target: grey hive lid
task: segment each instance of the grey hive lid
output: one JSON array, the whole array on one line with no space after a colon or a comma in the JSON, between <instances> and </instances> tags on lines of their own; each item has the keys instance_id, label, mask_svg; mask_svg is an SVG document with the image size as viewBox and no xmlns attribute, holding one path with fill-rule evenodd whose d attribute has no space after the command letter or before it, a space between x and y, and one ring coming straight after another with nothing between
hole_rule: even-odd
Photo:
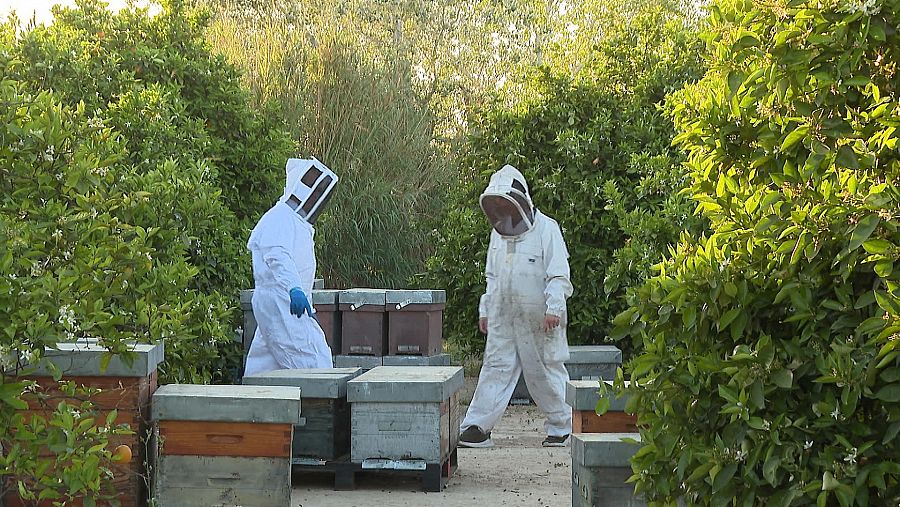
<instances>
[{"instance_id":1,"label":"grey hive lid","mask_svg":"<svg viewBox=\"0 0 900 507\"><path fill-rule=\"evenodd\" d=\"M301 399L300 388L280 386L170 384L162 386L152 395L152 420L165 420L229 422L282 423L298 424L300 419Z\"/></svg>"},{"instance_id":2,"label":"grey hive lid","mask_svg":"<svg viewBox=\"0 0 900 507\"><path fill-rule=\"evenodd\" d=\"M333 305L338 303L338 297L340 293L340 290L328 289L330 290L318 289L314 289L312 292L312 304L319 305Z\"/></svg>"},{"instance_id":3,"label":"grey hive lid","mask_svg":"<svg viewBox=\"0 0 900 507\"><path fill-rule=\"evenodd\" d=\"M446 353L441 353L431 356L397 355L382 356L384 366L451 366L450 355Z\"/></svg>"},{"instance_id":4,"label":"grey hive lid","mask_svg":"<svg viewBox=\"0 0 900 507\"><path fill-rule=\"evenodd\" d=\"M566 387L566 403L576 410L581 411L589 410L593 412L600 397L598 393L599 385L599 380L568 380ZM608 411L624 411L628 398L627 396L611 399L611 403ZM605 381L609 389L614 393L613 381ZM625 382L630 385L630 380Z\"/></svg>"},{"instance_id":5,"label":"grey hive lid","mask_svg":"<svg viewBox=\"0 0 900 507\"><path fill-rule=\"evenodd\" d=\"M348 382L348 402L443 402L463 387L464 380L462 367L456 366L379 366Z\"/></svg>"},{"instance_id":6,"label":"grey hive lid","mask_svg":"<svg viewBox=\"0 0 900 507\"><path fill-rule=\"evenodd\" d=\"M619 348L609 345L592 345L590 346L569 346L570 358L566 363L576 364L589 363L603 363L622 364L622 352Z\"/></svg>"},{"instance_id":7,"label":"grey hive lid","mask_svg":"<svg viewBox=\"0 0 900 507\"><path fill-rule=\"evenodd\" d=\"M446 292L443 290L386 290L386 305L409 304L439 304L446 303Z\"/></svg>"},{"instance_id":8,"label":"grey hive lid","mask_svg":"<svg viewBox=\"0 0 900 507\"><path fill-rule=\"evenodd\" d=\"M108 349L99 345L96 339L89 338L67 343L57 343L58 350L46 350L44 356L37 366L34 375L51 375L47 363L51 363L61 370L64 376L98 376L121 377L145 377L150 375L164 359L164 347L161 341L155 344L140 344L132 343L128 345L128 349L134 353L133 363L129 366L121 355L112 356L106 369L101 372L101 363Z\"/></svg>"},{"instance_id":9,"label":"grey hive lid","mask_svg":"<svg viewBox=\"0 0 900 507\"><path fill-rule=\"evenodd\" d=\"M386 301L386 289L354 288L340 291L339 298L339 304L374 305L385 305Z\"/></svg>"},{"instance_id":10,"label":"grey hive lid","mask_svg":"<svg viewBox=\"0 0 900 507\"><path fill-rule=\"evenodd\" d=\"M641 442L640 433L586 433L572 435L571 451L573 463L579 464L589 467L625 467L630 468L630 459L639 449L641 445L622 441L625 437Z\"/></svg>"},{"instance_id":11,"label":"grey hive lid","mask_svg":"<svg viewBox=\"0 0 900 507\"><path fill-rule=\"evenodd\" d=\"M346 397L347 389L347 382L363 373L362 368L334 368L330 369L294 369L276 370L244 377L242 381L244 385L290 386L301 388L301 398L328 398L333 399Z\"/></svg>"},{"instance_id":12,"label":"grey hive lid","mask_svg":"<svg viewBox=\"0 0 900 507\"><path fill-rule=\"evenodd\" d=\"M315 278L313 284L313 290L316 290L325 289L324 279L319 278Z\"/></svg>"}]
</instances>

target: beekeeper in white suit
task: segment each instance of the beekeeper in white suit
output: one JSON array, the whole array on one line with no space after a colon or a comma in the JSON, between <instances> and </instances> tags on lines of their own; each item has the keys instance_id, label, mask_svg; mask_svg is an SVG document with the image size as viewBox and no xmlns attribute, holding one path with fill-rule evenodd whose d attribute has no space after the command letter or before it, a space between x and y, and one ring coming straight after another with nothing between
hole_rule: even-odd
<instances>
[{"instance_id":1,"label":"beekeeper in white suit","mask_svg":"<svg viewBox=\"0 0 900 507\"><path fill-rule=\"evenodd\" d=\"M569 377L564 365L569 356L566 334L566 300L572 293L567 249L557 222L534 208L524 176L512 166L506 165L492 176L480 199L480 205L494 229L491 234L485 272L487 285L485 294L481 297L479 327L487 338L483 364L474 396L461 427L460 445L467 447L492 447L491 431L506 409L521 373L536 404L546 414L544 446L565 446L572 430L571 408L565 403L565 386Z\"/></svg>"},{"instance_id":2,"label":"beekeeper in white suit","mask_svg":"<svg viewBox=\"0 0 900 507\"><path fill-rule=\"evenodd\" d=\"M251 251L255 288L252 299L253 312L258 324L248 355L244 374L249 375L279 369L302 368L333 368L331 352L310 302L316 267L313 225L333 192L338 180L337 175L315 158L309 160L289 159L286 166L287 180L283 196L259 221L250 236L247 246Z\"/></svg>"}]
</instances>

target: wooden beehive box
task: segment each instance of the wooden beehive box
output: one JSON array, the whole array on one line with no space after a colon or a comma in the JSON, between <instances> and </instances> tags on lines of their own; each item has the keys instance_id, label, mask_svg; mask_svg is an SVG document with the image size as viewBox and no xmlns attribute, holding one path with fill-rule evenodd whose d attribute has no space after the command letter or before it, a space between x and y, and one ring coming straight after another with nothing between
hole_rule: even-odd
<instances>
[{"instance_id":1,"label":"wooden beehive box","mask_svg":"<svg viewBox=\"0 0 900 507\"><path fill-rule=\"evenodd\" d=\"M300 389L280 386L245 386L165 385L154 394L152 410L157 456L154 487L154 497L159 507L267 507L288 506L290 502L291 449L293 426L300 422Z\"/></svg>"},{"instance_id":2,"label":"wooden beehive box","mask_svg":"<svg viewBox=\"0 0 900 507\"><path fill-rule=\"evenodd\" d=\"M606 433L602 434L572 434L572 507L644 507L646 503L641 496L635 496L633 484L625 483L632 474L630 459L640 447L639 443L624 442L623 439L631 439L640 442L640 435L636 433Z\"/></svg>"},{"instance_id":3,"label":"wooden beehive box","mask_svg":"<svg viewBox=\"0 0 900 507\"><path fill-rule=\"evenodd\" d=\"M338 302L339 290L313 290L311 302L316 310L316 317L325 335L327 343L331 349L333 355L341 354L341 320Z\"/></svg>"},{"instance_id":4,"label":"wooden beehive box","mask_svg":"<svg viewBox=\"0 0 900 507\"><path fill-rule=\"evenodd\" d=\"M388 355L406 355L433 356L442 352L442 317L447 295L444 290L388 290L385 296L388 315Z\"/></svg>"},{"instance_id":5,"label":"wooden beehive box","mask_svg":"<svg viewBox=\"0 0 900 507\"><path fill-rule=\"evenodd\" d=\"M335 368L331 369L295 369L277 370L243 377L243 385L290 386L300 388L303 410L300 424L294 426L292 456L295 463L303 463L304 459L325 460L334 460L350 453L350 409L347 400L347 382L363 373L362 368Z\"/></svg>"},{"instance_id":6,"label":"wooden beehive box","mask_svg":"<svg viewBox=\"0 0 900 507\"><path fill-rule=\"evenodd\" d=\"M133 361L130 365L120 356L113 357L105 369L100 368L103 357L108 350L98 344L96 339L83 339L72 343L57 343L58 350L47 350L43 359L26 379L35 381L38 386L35 395L25 398L29 406L25 413L47 416L59 403L80 404L84 399L74 399L61 391L59 384L53 379L49 367L51 363L63 373L62 381L72 381L79 385L99 389L97 393L86 398L97 410L98 421L104 422L111 411L116 410L115 425L127 424L134 433L130 435L110 435L110 450L122 444L130 446L132 457L129 463L112 464L112 485L122 507L142 506L147 505L149 477L146 464L150 417L150 399L157 387L157 367L163 361L164 349L162 344L130 344L129 348L133 355ZM21 505L18 498L11 495L3 500L11 507Z\"/></svg>"},{"instance_id":7,"label":"wooden beehive box","mask_svg":"<svg viewBox=\"0 0 900 507\"><path fill-rule=\"evenodd\" d=\"M595 411L596 405L599 399L599 380L569 380L566 387L566 401L573 409L573 433L630 433L637 432L635 415L626 413L625 408L627 397L616 398L611 400L610 407L604 415L597 415ZM609 389L613 390L612 381L605 381Z\"/></svg>"},{"instance_id":8,"label":"wooden beehive box","mask_svg":"<svg viewBox=\"0 0 900 507\"><path fill-rule=\"evenodd\" d=\"M386 299L386 289L372 289L359 288L343 290L338 294L341 319L341 355L360 355L383 356L387 354L387 322L385 309Z\"/></svg>"},{"instance_id":9,"label":"wooden beehive box","mask_svg":"<svg viewBox=\"0 0 900 507\"><path fill-rule=\"evenodd\" d=\"M358 464L370 459L405 460L420 460L432 464L444 464L458 444L460 417L458 394L464 383L462 367L424 366L383 366L372 369L348 383L348 400L351 405L351 461Z\"/></svg>"}]
</instances>

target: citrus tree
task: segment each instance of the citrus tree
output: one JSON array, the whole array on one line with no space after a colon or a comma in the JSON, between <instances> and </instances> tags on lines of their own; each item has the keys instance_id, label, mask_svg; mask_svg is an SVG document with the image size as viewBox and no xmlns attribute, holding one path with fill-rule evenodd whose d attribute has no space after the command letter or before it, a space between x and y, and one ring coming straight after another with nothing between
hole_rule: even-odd
<instances>
[{"instance_id":1,"label":"citrus tree","mask_svg":"<svg viewBox=\"0 0 900 507\"><path fill-rule=\"evenodd\" d=\"M701 239L684 238L652 279L635 293L631 307L616 318L618 332L640 341L645 352L629 364L633 408L637 410L643 446L632 461L638 489L655 505L674 505L678 497L699 505L773 506L804 505L897 505L900 500L900 220L900 176L898 80L900 3L893 1L835 2L722 0L713 5L705 28L707 75L677 94L671 110L679 134L675 140L689 156L690 191L713 230Z\"/></svg>"}]
</instances>

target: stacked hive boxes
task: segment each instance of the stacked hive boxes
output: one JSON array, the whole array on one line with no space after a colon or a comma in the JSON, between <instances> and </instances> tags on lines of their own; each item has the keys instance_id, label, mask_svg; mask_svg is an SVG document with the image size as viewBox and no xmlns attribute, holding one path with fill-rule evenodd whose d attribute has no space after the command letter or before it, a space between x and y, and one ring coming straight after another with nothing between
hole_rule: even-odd
<instances>
[{"instance_id":1,"label":"stacked hive boxes","mask_svg":"<svg viewBox=\"0 0 900 507\"><path fill-rule=\"evenodd\" d=\"M155 471L154 498L158 507L208 507L213 505L255 507L289 506L290 502L291 454L293 427L300 423L300 389L292 387L244 386L165 385L154 394L152 410L158 457Z\"/></svg>"},{"instance_id":2,"label":"stacked hive boxes","mask_svg":"<svg viewBox=\"0 0 900 507\"><path fill-rule=\"evenodd\" d=\"M300 423L294 427L292 454L294 464L316 464L321 460L335 460L348 454L350 450L350 410L347 400L347 382L363 373L360 368L298 369L279 370L243 377L244 385L289 386L300 388L303 408L303 416Z\"/></svg>"},{"instance_id":3,"label":"stacked hive boxes","mask_svg":"<svg viewBox=\"0 0 900 507\"><path fill-rule=\"evenodd\" d=\"M569 380L566 387L566 402L573 408L573 433L631 433L636 432L636 416L625 412L627 396L617 397L611 400L609 408L604 415L598 415L595 410L599 397L599 380ZM612 381L605 381L609 390L613 393Z\"/></svg>"},{"instance_id":4,"label":"stacked hive boxes","mask_svg":"<svg viewBox=\"0 0 900 507\"><path fill-rule=\"evenodd\" d=\"M455 465L455 457L459 434L460 414L458 394L463 385L463 372L461 367L396 367L382 366L373 369L348 383L348 398L352 411L351 434L351 462L362 464L362 468L395 468L399 466L423 470L423 482L427 490L438 491L442 488L441 476L448 476Z\"/></svg>"},{"instance_id":5,"label":"stacked hive boxes","mask_svg":"<svg viewBox=\"0 0 900 507\"><path fill-rule=\"evenodd\" d=\"M436 290L403 290L369 289L328 290L317 288L312 292L312 303L316 310L317 318L335 358L334 363L338 368L358 367L368 370L377 366L450 366L449 355L442 353L442 320L446 297L445 291ZM244 320L242 339L245 359L256 328L256 322L252 308L252 290L241 291Z\"/></svg>"},{"instance_id":6,"label":"stacked hive boxes","mask_svg":"<svg viewBox=\"0 0 900 507\"><path fill-rule=\"evenodd\" d=\"M606 433L602 434L573 434L572 439L572 507L643 507L647 503L639 496L635 496L633 484L625 483L632 474L630 460L640 447L640 435L636 433Z\"/></svg>"},{"instance_id":7,"label":"stacked hive boxes","mask_svg":"<svg viewBox=\"0 0 900 507\"><path fill-rule=\"evenodd\" d=\"M78 385L99 389L97 393L87 398L98 412L98 420L103 422L111 411L116 410L115 424L127 424L134 433L130 435L116 435L110 437L110 449L123 444L132 449L132 459L129 463L113 464L113 484L121 506L126 507L146 505L148 476L145 464L146 458L145 450L149 431L149 408L151 396L157 388L157 367L163 360L163 345L131 344L129 348L133 361L129 365L122 356L112 357L105 369L101 367L108 350L98 345L96 340L90 339L71 343L59 343L56 350L48 350L43 360L28 379L33 380L38 384L38 394L27 399L29 406L25 413L38 413L45 416L54 411L60 402L80 405L81 399L74 399L60 390L59 383L53 379L49 365L53 364L63 375L62 381L71 381ZM20 505L19 499L9 496L4 500L9 507Z\"/></svg>"}]
</instances>

